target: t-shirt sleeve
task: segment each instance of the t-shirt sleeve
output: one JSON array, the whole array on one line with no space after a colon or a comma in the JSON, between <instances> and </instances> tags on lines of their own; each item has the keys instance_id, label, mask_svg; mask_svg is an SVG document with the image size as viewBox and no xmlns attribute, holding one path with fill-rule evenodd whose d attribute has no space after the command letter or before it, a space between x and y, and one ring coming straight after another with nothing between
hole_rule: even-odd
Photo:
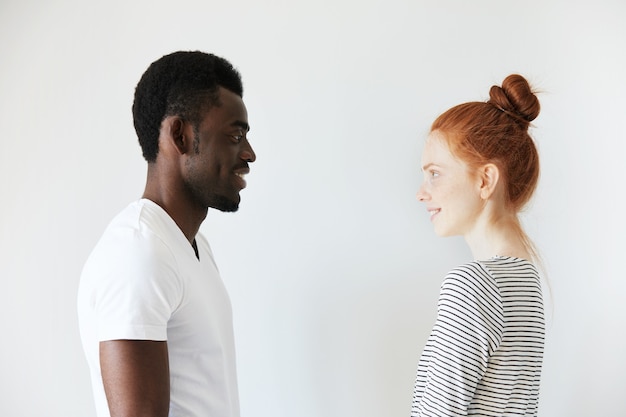
<instances>
[{"instance_id":1,"label":"t-shirt sleeve","mask_svg":"<svg viewBox=\"0 0 626 417\"><path fill-rule=\"evenodd\" d=\"M438 304L438 314L422 358L426 363L426 374L418 404L414 404L414 410L417 415L430 416L467 416L467 409L474 395L475 389L485 372L489 358L501 341L502 333L502 308L497 287L491 276L477 262L459 267L449 273L442 284Z\"/></svg>"},{"instance_id":2,"label":"t-shirt sleeve","mask_svg":"<svg viewBox=\"0 0 626 417\"><path fill-rule=\"evenodd\" d=\"M90 267L95 277L91 302L93 307L97 325L97 336L99 341L124 339L133 340L149 340L162 341L167 340L167 323L180 302L182 295L182 289L175 259L166 244L153 234L130 229L122 229L110 234L107 240L101 243Z\"/></svg>"}]
</instances>

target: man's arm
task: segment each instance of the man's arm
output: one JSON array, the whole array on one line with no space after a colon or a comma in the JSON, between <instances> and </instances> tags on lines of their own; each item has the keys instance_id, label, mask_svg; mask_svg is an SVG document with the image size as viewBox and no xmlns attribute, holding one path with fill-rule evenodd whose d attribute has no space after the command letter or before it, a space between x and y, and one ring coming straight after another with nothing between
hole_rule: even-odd
<instances>
[{"instance_id":1,"label":"man's arm","mask_svg":"<svg viewBox=\"0 0 626 417\"><path fill-rule=\"evenodd\" d=\"M101 372L111 417L167 417L169 412L170 389L169 384L169 371L167 341L122 340L99 342Z\"/></svg>"}]
</instances>

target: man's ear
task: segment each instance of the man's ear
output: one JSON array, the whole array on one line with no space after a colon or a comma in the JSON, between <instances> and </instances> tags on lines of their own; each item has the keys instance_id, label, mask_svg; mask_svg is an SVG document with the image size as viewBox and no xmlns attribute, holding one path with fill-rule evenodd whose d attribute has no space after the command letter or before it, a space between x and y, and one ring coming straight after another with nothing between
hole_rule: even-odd
<instances>
[{"instance_id":1,"label":"man's ear","mask_svg":"<svg viewBox=\"0 0 626 417\"><path fill-rule=\"evenodd\" d=\"M186 131L187 125L183 119L178 116L168 116L163 121L162 126L167 136L168 141L179 154L185 154L190 152L193 147L193 136L190 136L190 132Z\"/></svg>"},{"instance_id":2,"label":"man's ear","mask_svg":"<svg viewBox=\"0 0 626 417\"><path fill-rule=\"evenodd\" d=\"M499 168L494 164L486 164L481 168L479 172L480 186L480 195L483 200L486 200L491 197L496 189L500 177Z\"/></svg>"}]
</instances>

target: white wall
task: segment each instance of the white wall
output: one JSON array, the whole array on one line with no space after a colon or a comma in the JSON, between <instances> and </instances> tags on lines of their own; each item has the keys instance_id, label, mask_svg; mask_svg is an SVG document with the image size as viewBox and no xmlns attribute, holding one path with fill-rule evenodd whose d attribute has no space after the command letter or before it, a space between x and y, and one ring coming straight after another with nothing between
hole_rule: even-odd
<instances>
[{"instance_id":1,"label":"white wall","mask_svg":"<svg viewBox=\"0 0 626 417\"><path fill-rule=\"evenodd\" d=\"M143 1L3 0L0 4L0 256L2 299L0 306L0 414L4 416L94 417L88 375L77 332L75 297L81 266L112 215L143 192L145 168L133 130L130 108L134 86L150 61L177 49L199 49L216 53L232 61L242 72L256 155L239 214L210 213L202 229L211 241L234 305L243 416L270 417L408 416L415 366L434 317L439 283L447 269L470 258L462 240L435 238L424 209L414 198L421 176L418 166L423 138L438 113L463 101L487 99L488 88L513 72L524 73L541 91L542 110L534 131L542 155L543 173L536 200L524 219L546 259L552 291L540 416L626 416L626 347L624 342L626 274L618 264L625 246L624 193L626 138L626 4L622 1L403 1L375 0L255 1Z\"/></svg>"}]
</instances>

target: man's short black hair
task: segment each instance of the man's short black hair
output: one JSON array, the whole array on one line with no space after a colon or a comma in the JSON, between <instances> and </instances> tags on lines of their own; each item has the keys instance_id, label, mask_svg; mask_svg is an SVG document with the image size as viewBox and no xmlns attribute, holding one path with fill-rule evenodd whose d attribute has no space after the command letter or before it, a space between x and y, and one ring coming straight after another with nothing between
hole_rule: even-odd
<instances>
[{"instance_id":1,"label":"man's short black hair","mask_svg":"<svg viewBox=\"0 0 626 417\"><path fill-rule=\"evenodd\" d=\"M164 56L151 64L145 72L136 87L132 109L134 124L144 158L149 162L155 162L158 151L158 141L161 122L165 117L175 115L191 123L197 129L203 113L213 106L219 106L218 87L223 87L242 97L243 89L240 74L228 61L215 55L197 51L179 51Z\"/></svg>"}]
</instances>

